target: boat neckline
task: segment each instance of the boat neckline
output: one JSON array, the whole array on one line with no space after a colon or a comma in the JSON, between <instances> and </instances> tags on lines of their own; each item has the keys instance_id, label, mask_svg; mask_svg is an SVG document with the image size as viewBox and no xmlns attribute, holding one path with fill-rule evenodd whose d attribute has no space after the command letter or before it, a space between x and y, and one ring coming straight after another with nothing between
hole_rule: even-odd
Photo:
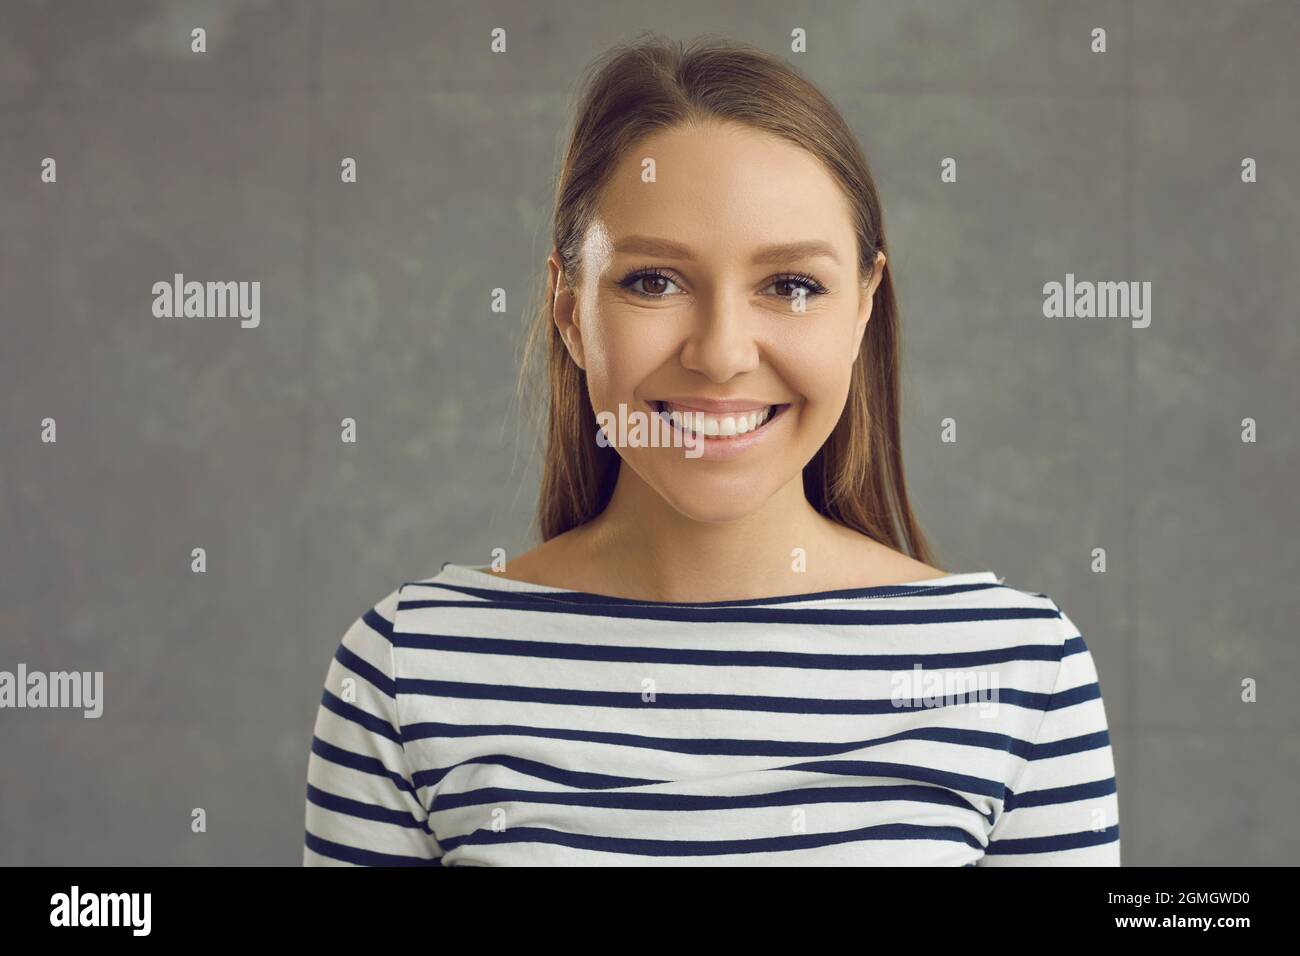
<instances>
[{"instance_id":1,"label":"boat neckline","mask_svg":"<svg viewBox=\"0 0 1300 956\"><path fill-rule=\"evenodd\" d=\"M841 598L866 598L880 596L899 596L937 591L948 588L1003 583L991 570L954 573L938 577L894 584L839 589L753 598L700 602L657 601L636 599L563 588L503 577L493 572L447 561L435 577L415 584L437 584L442 580L478 587L571 601L666 607L712 607L788 603Z\"/></svg>"}]
</instances>

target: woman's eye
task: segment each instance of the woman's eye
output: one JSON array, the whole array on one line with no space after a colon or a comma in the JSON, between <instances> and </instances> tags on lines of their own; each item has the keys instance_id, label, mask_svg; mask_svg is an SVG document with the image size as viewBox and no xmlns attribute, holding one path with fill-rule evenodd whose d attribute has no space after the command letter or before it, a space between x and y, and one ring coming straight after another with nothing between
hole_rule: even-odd
<instances>
[{"instance_id":1,"label":"woman's eye","mask_svg":"<svg viewBox=\"0 0 1300 956\"><path fill-rule=\"evenodd\" d=\"M826 289L811 276L787 276L776 279L768 288L777 287L780 291L776 292L781 298L793 299L799 289L804 289L804 298L811 298L826 293Z\"/></svg>"},{"instance_id":2,"label":"woman's eye","mask_svg":"<svg viewBox=\"0 0 1300 956\"><path fill-rule=\"evenodd\" d=\"M655 298L664 297L668 294L666 286L672 286L676 289L676 284L668 276L658 272L643 272L631 274L619 283L622 287L631 289L635 293L642 296ZM646 283L642 288L637 288L637 283Z\"/></svg>"},{"instance_id":3,"label":"woman's eye","mask_svg":"<svg viewBox=\"0 0 1300 956\"><path fill-rule=\"evenodd\" d=\"M684 291L674 281L671 277L657 270L640 270L629 275L618 283L621 287L631 290L634 294L647 298L664 298ZM768 285L767 289L779 289L775 294L782 299L793 301L801 288L805 300L828 292L813 276L801 275L779 276Z\"/></svg>"}]
</instances>

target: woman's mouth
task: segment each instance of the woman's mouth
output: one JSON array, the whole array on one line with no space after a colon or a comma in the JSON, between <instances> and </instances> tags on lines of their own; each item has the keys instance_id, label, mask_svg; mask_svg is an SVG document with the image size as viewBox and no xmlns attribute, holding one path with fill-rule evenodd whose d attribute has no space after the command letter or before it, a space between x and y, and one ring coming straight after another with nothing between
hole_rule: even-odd
<instances>
[{"instance_id":1,"label":"woman's mouth","mask_svg":"<svg viewBox=\"0 0 1300 956\"><path fill-rule=\"evenodd\" d=\"M726 443L764 431L790 407L788 403L771 405L746 411L727 413L712 413L675 405L670 402L655 400L650 403L659 416L685 435L712 443Z\"/></svg>"}]
</instances>

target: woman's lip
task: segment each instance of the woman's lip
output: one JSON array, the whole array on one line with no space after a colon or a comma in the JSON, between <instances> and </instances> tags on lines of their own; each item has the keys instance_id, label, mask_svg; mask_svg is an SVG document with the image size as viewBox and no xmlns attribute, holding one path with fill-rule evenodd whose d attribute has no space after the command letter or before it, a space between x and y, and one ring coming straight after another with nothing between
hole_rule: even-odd
<instances>
[{"instance_id":1,"label":"woman's lip","mask_svg":"<svg viewBox=\"0 0 1300 956\"><path fill-rule=\"evenodd\" d=\"M692 433L697 440L709 443L725 444L736 442L756 436L765 430L775 421L790 407L790 403L778 403L771 406L762 406L763 408L770 407L774 409L771 415L756 429L727 436L720 435L712 436L696 433ZM660 400L653 400L650 407L664 420L680 433L687 434L672 422L664 402Z\"/></svg>"},{"instance_id":2,"label":"woman's lip","mask_svg":"<svg viewBox=\"0 0 1300 956\"><path fill-rule=\"evenodd\" d=\"M671 405L674 409L684 411L697 411L712 415L741 414L761 411L772 406L778 406L785 403L763 401L752 399L713 400L691 397L682 399L660 399L654 401L661 405Z\"/></svg>"},{"instance_id":3,"label":"woman's lip","mask_svg":"<svg viewBox=\"0 0 1300 956\"><path fill-rule=\"evenodd\" d=\"M766 442L776 429L780 429L792 404L777 404L773 413L759 428L732 436L701 436L684 432L673 423L669 414L662 410L662 404L656 402L651 406L657 415L667 423L693 452L687 452L687 458L697 458L702 461L723 462L734 460L753 453L756 448Z\"/></svg>"}]
</instances>

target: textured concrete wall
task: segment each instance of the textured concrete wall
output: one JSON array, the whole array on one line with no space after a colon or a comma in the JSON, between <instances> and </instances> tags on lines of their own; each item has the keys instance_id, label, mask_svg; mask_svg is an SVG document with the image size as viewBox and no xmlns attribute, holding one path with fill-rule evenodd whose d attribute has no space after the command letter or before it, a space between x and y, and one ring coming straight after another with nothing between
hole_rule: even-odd
<instances>
[{"instance_id":1,"label":"textured concrete wall","mask_svg":"<svg viewBox=\"0 0 1300 956\"><path fill-rule=\"evenodd\" d=\"M307 746L329 656L349 622L399 583L435 573L442 561L483 564L491 547L526 548L537 469L511 397L520 329L547 251L548 187L581 67L610 44L649 27L679 38L720 31L788 56L833 97L863 141L882 195L905 325L905 447L913 502L946 570L994 570L1014 586L1049 593L1079 626L1097 660L1115 747L1125 864L1292 863L1300 852L1297 781L1297 367L1299 5L1288 2L659 3L3 2L0 19L0 669L104 671L104 716L91 721L67 710L0 710L0 863L299 863ZM1043 283L1077 279L1151 282L1151 324L1043 317ZM260 281L260 321L155 318L151 286L178 272L193 280ZM488 311L492 288L508 290L509 314ZM341 157L358 159L358 183L340 183ZM489 53L490 29L508 31L508 53ZM339 441L341 418L357 419L358 443ZM792 28L807 29L809 52L790 53ZM207 53L190 52L192 27L207 29ZM1242 679L1258 679L1258 703L1241 702ZM939 181L944 157L958 160L958 182ZM958 420L958 442L940 441L944 418ZM207 811L207 833L190 832L194 807ZM1090 51L1093 28L1107 30L1107 52ZM207 572L190 570L194 547L206 548ZM1242 182L1243 158L1258 162L1257 182ZM56 182L42 182L43 158L56 159ZM1243 418L1256 420L1257 441L1242 442ZM56 420L57 442L41 441L45 418ZM1092 570L1093 549L1106 549L1106 573Z\"/></svg>"}]
</instances>

